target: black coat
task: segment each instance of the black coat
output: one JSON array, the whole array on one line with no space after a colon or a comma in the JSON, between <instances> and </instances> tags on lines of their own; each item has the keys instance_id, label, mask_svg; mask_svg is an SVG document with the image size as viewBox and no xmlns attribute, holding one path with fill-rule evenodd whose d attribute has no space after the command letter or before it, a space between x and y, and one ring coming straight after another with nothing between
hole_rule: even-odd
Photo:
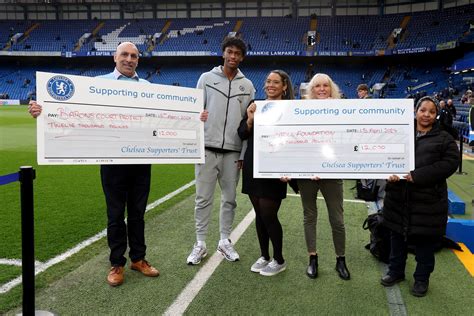
<instances>
[{"instance_id":1,"label":"black coat","mask_svg":"<svg viewBox=\"0 0 474 316\"><path fill-rule=\"evenodd\" d=\"M254 130L253 126L249 132L247 124L248 115L246 113L242 120L238 129L238 135L243 140L248 140L247 147L244 156L242 175L243 180L242 183L242 193L254 196L277 200L281 200L286 198L287 188L287 184L277 179L255 178L253 176L254 166L253 162L254 150Z\"/></svg>"},{"instance_id":2,"label":"black coat","mask_svg":"<svg viewBox=\"0 0 474 316\"><path fill-rule=\"evenodd\" d=\"M396 182L388 182L386 186L386 193L384 203L384 225L393 230L408 237L421 236L441 236L445 234L448 209L447 186L446 179L456 171L460 160L458 147L454 140L447 132L441 130L436 123L431 131L415 140L415 168L411 173L413 183L403 180Z\"/></svg>"}]
</instances>

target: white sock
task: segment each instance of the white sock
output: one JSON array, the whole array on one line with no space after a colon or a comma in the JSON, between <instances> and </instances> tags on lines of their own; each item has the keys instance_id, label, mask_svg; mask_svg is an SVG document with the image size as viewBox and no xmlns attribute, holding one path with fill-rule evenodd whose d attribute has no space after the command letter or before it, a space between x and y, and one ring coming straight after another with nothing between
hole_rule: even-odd
<instances>
[{"instance_id":1,"label":"white sock","mask_svg":"<svg viewBox=\"0 0 474 316\"><path fill-rule=\"evenodd\" d=\"M197 243L197 245L201 247L206 248L206 243L207 242L198 240Z\"/></svg>"},{"instance_id":2,"label":"white sock","mask_svg":"<svg viewBox=\"0 0 474 316\"><path fill-rule=\"evenodd\" d=\"M224 238L220 240L219 243L220 244L226 244L230 243L230 240L228 238Z\"/></svg>"}]
</instances>

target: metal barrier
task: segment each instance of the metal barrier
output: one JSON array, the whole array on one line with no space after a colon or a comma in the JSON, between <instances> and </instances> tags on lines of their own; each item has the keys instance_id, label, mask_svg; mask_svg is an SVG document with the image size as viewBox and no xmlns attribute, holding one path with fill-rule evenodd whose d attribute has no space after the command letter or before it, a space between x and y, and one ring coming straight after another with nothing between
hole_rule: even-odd
<instances>
[{"instance_id":1,"label":"metal barrier","mask_svg":"<svg viewBox=\"0 0 474 316\"><path fill-rule=\"evenodd\" d=\"M4 176L0 176L0 185L4 185L10 183L20 181L21 209L22 253L22 272L23 294L23 299L22 304L23 308L22 315L35 315L35 277L34 254L34 214L33 191L33 181L35 178L35 170L30 166L23 166L18 173L9 174Z\"/></svg>"}]
</instances>

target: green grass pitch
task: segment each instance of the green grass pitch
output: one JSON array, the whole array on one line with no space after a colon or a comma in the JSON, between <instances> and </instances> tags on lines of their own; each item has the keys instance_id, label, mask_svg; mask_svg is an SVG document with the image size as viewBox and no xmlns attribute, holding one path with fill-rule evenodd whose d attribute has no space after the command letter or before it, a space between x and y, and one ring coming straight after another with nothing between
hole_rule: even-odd
<instances>
[{"instance_id":1,"label":"green grass pitch","mask_svg":"<svg viewBox=\"0 0 474 316\"><path fill-rule=\"evenodd\" d=\"M347 282L340 280L334 270L335 259L325 205L319 200L318 244L320 256L320 276L315 280L308 279L304 273L307 262L304 244L301 204L298 197L289 196L282 204L280 215L284 231L284 253L289 269L278 276L266 278L250 272L249 268L259 255L254 223L250 225L236 245L242 260L236 263L222 262L187 310L185 314L259 314L282 314L389 315L387 299L383 287L378 283L382 272L378 263L363 247L368 240L368 232L360 228L368 212L364 204L345 202L347 236L347 262L353 278ZM194 187L192 187L146 214L147 257L163 273L156 279L145 278L126 268L126 283L118 288L111 288L105 281L108 268L108 249L104 238L65 261L38 275L36 279L37 292L36 299L37 309L49 310L61 315L78 314L162 314L175 299L200 268L186 265L185 261L194 241ZM16 172L21 165L31 165L36 169L35 192L35 214L36 260L45 261L63 252L104 229L106 225L105 203L99 176L99 166L37 166L36 161L36 125L23 106L2 106L0 110L0 175ZM450 250L443 250L436 256L437 264L428 296L422 299L413 298L408 292L415 264L413 256L408 257L407 280L399 285L409 315L472 315L474 284L473 280ZM19 182L0 187L0 258L21 259ZM194 179L193 165L154 165L149 203L154 201ZM468 175L453 175L449 181L450 188L466 201L467 214L458 218L472 218L471 200L473 196L472 175L474 171L474 160L464 160L464 170ZM21 285L6 294L0 294L0 313L15 314L21 305ZM213 255L218 237L218 217L219 195L216 194L208 240L209 255ZM0 265L0 285L22 274L20 267ZM252 209L247 196L239 194L235 225ZM345 181L345 198L353 199L353 181Z\"/></svg>"}]
</instances>

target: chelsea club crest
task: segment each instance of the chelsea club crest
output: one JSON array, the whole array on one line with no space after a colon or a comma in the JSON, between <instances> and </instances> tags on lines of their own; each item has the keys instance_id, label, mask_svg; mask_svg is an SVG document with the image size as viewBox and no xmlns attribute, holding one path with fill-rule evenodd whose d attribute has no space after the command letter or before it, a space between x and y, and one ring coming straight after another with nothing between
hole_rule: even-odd
<instances>
[{"instance_id":1,"label":"chelsea club crest","mask_svg":"<svg viewBox=\"0 0 474 316\"><path fill-rule=\"evenodd\" d=\"M55 76L48 80L47 85L47 90L50 96L55 99L60 101L64 101L69 99L73 96L75 89L73 82L68 78L64 76L58 75L60 76Z\"/></svg>"},{"instance_id":2,"label":"chelsea club crest","mask_svg":"<svg viewBox=\"0 0 474 316\"><path fill-rule=\"evenodd\" d=\"M262 107L261 112L264 115L261 122L263 122L266 124L273 124L279 121L281 118L283 114L283 107L274 102L268 102Z\"/></svg>"}]
</instances>

